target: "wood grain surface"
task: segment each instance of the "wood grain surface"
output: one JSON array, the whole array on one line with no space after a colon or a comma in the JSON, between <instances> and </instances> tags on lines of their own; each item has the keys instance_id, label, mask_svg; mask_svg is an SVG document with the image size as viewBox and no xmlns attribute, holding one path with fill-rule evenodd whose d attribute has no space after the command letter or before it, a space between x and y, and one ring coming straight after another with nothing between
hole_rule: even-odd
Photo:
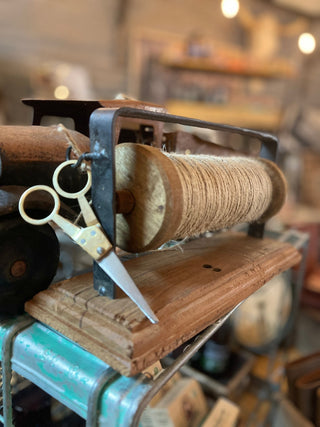
<instances>
[{"instance_id":1,"label":"wood grain surface","mask_svg":"<svg viewBox=\"0 0 320 427\"><path fill-rule=\"evenodd\" d=\"M0 126L0 158L1 162L0 169L1 185L19 185L30 186L38 183L51 185L52 175L56 167L66 159L66 151L69 146L69 142L64 133L58 130L59 126ZM80 133L72 130L67 130L76 143L82 153L90 150L90 142L88 138Z\"/></svg>"},{"instance_id":2,"label":"wood grain surface","mask_svg":"<svg viewBox=\"0 0 320 427\"><path fill-rule=\"evenodd\" d=\"M160 247L164 243L172 239L181 221L182 209L182 188L178 174L172 162L159 150L145 145L125 143L116 146L116 189L118 193L123 190L127 190L132 194L135 201L134 208L129 214L117 214L116 223L117 246L129 252L140 252Z\"/></svg>"},{"instance_id":3,"label":"wood grain surface","mask_svg":"<svg viewBox=\"0 0 320 427\"><path fill-rule=\"evenodd\" d=\"M214 322L276 275L298 263L300 259L300 253L289 244L269 239L256 239L241 233L225 232L209 238L202 238L191 241L180 247L174 247L167 250L153 252L125 262L126 267L147 301L159 319L159 324L151 324L131 300L123 293L115 301L99 295L92 287L93 279L92 274L82 275L53 285L47 290L36 295L25 307L29 314L60 332L100 358L122 374L130 376L138 373L155 362Z\"/></svg>"},{"instance_id":4,"label":"wood grain surface","mask_svg":"<svg viewBox=\"0 0 320 427\"><path fill-rule=\"evenodd\" d=\"M154 147L138 144L124 143L116 146L115 154L116 162L116 189L119 197L125 191L133 196L134 203L130 209L116 215L116 244L123 250L136 253L159 248L169 240L182 239L209 231L231 228L234 224L257 221L263 223L278 212L284 203L286 195L286 181L281 171L273 162L262 159L251 159L247 157L231 157L178 155L174 153L165 153Z\"/></svg>"}]
</instances>

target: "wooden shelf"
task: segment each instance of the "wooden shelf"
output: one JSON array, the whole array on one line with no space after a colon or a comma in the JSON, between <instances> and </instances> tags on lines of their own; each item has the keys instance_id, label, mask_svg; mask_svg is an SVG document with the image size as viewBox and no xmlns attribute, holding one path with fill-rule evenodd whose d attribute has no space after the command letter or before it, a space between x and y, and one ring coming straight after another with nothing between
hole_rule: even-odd
<instances>
[{"instance_id":1,"label":"wooden shelf","mask_svg":"<svg viewBox=\"0 0 320 427\"><path fill-rule=\"evenodd\" d=\"M24 306L29 314L73 340L123 374L129 376L137 374L219 319L274 276L298 263L301 255L289 244L269 239L256 239L241 233L228 232L216 235L211 238L203 238L191 241L179 248L153 252L125 262L127 269L149 304L159 319L159 324L151 324L133 302L125 294L114 300L100 296L93 288L93 278L91 272L54 285L37 295Z\"/></svg>"},{"instance_id":2,"label":"wooden shelf","mask_svg":"<svg viewBox=\"0 0 320 427\"><path fill-rule=\"evenodd\" d=\"M171 99L166 102L166 106L169 113L182 116L191 117L207 121L229 124L236 126L269 130L274 130L278 128L281 122L282 116L282 111L280 109L270 109L254 108L254 106L232 106L227 104L218 105L200 102L175 100Z\"/></svg>"},{"instance_id":3,"label":"wooden shelf","mask_svg":"<svg viewBox=\"0 0 320 427\"><path fill-rule=\"evenodd\" d=\"M295 76L294 70L290 63L280 60L275 59L274 61L266 63L260 63L254 62L247 57L245 57L234 59L228 63L218 63L211 58L188 57L176 59L163 57L159 60L163 66L174 69L198 71L203 72L219 73L227 75L232 75L267 78L291 78Z\"/></svg>"}]
</instances>

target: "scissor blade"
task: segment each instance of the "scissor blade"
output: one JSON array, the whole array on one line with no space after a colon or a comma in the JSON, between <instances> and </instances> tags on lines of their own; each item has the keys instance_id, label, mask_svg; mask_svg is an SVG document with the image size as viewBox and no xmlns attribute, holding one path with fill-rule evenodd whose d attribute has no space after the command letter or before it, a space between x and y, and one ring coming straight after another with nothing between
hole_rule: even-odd
<instances>
[{"instance_id":1,"label":"scissor blade","mask_svg":"<svg viewBox=\"0 0 320 427\"><path fill-rule=\"evenodd\" d=\"M133 300L140 309L152 323L158 323L158 319L146 301L141 293L128 273L126 269L116 254L112 249L102 260L96 261L99 265L118 286Z\"/></svg>"}]
</instances>

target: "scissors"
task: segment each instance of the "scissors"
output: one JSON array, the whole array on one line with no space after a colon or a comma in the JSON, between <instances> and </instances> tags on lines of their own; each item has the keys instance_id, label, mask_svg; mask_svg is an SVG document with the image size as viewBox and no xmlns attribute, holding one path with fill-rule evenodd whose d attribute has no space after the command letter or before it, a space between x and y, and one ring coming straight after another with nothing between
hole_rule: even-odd
<instances>
[{"instance_id":1,"label":"scissors","mask_svg":"<svg viewBox=\"0 0 320 427\"><path fill-rule=\"evenodd\" d=\"M100 224L85 195L91 187L91 172L87 168L87 181L83 188L78 192L70 193L63 190L58 183L58 179L59 175L64 168L68 167L77 162L77 160L69 160L60 164L56 169L53 175L53 185L54 189L45 185L38 185L28 188L22 195L19 201L19 210L22 217L26 222L35 225L41 225L52 221L58 225L70 238L87 252L98 264L102 269L135 303L152 323L158 323L158 319L144 298L115 252L112 245L105 234ZM24 206L26 198L32 193L38 191L46 191L52 196L54 204L53 208L50 214L44 218L37 219L33 218L26 214ZM59 195L66 198L73 199L77 199L86 225L86 227L79 227L67 219L59 215L60 203Z\"/></svg>"}]
</instances>

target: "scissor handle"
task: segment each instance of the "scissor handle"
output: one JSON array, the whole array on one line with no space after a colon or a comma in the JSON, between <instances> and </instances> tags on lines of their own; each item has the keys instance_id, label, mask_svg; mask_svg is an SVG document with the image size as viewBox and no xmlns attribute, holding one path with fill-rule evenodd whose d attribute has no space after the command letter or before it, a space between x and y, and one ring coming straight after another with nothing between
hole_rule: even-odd
<instances>
[{"instance_id":1,"label":"scissor handle","mask_svg":"<svg viewBox=\"0 0 320 427\"><path fill-rule=\"evenodd\" d=\"M60 186L58 182L59 175L64 168L71 165L76 163L77 162L76 158L75 160L69 160L62 163L55 169L53 176L53 185L57 193L63 197L71 199L76 199L86 194L91 187L92 180L91 177L91 171L87 169L86 171L87 175L87 181L85 185L80 191L72 193L67 192L63 190Z\"/></svg>"},{"instance_id":2,"label":"scissor handle","mask_svg":"<svg viewBox=\"0 0 320 427\"><path fill-rule=\"evenodd\" d=\"M24 192L21 196L19 202L19 210L20 214L25 221L31 224L36 225L42 225L47 223L53 219L55 215L59 212L60 206L60 200L58 195L55 190L48 186L44 185L37 185L32 187L31 187ZM44 218L37 219L33 218L26 214L24 206L26 198L32 193L37 191L43 191L47 192L52 196L54 203L53 209L49 215Z\"/></svg>"}]
</instances>

